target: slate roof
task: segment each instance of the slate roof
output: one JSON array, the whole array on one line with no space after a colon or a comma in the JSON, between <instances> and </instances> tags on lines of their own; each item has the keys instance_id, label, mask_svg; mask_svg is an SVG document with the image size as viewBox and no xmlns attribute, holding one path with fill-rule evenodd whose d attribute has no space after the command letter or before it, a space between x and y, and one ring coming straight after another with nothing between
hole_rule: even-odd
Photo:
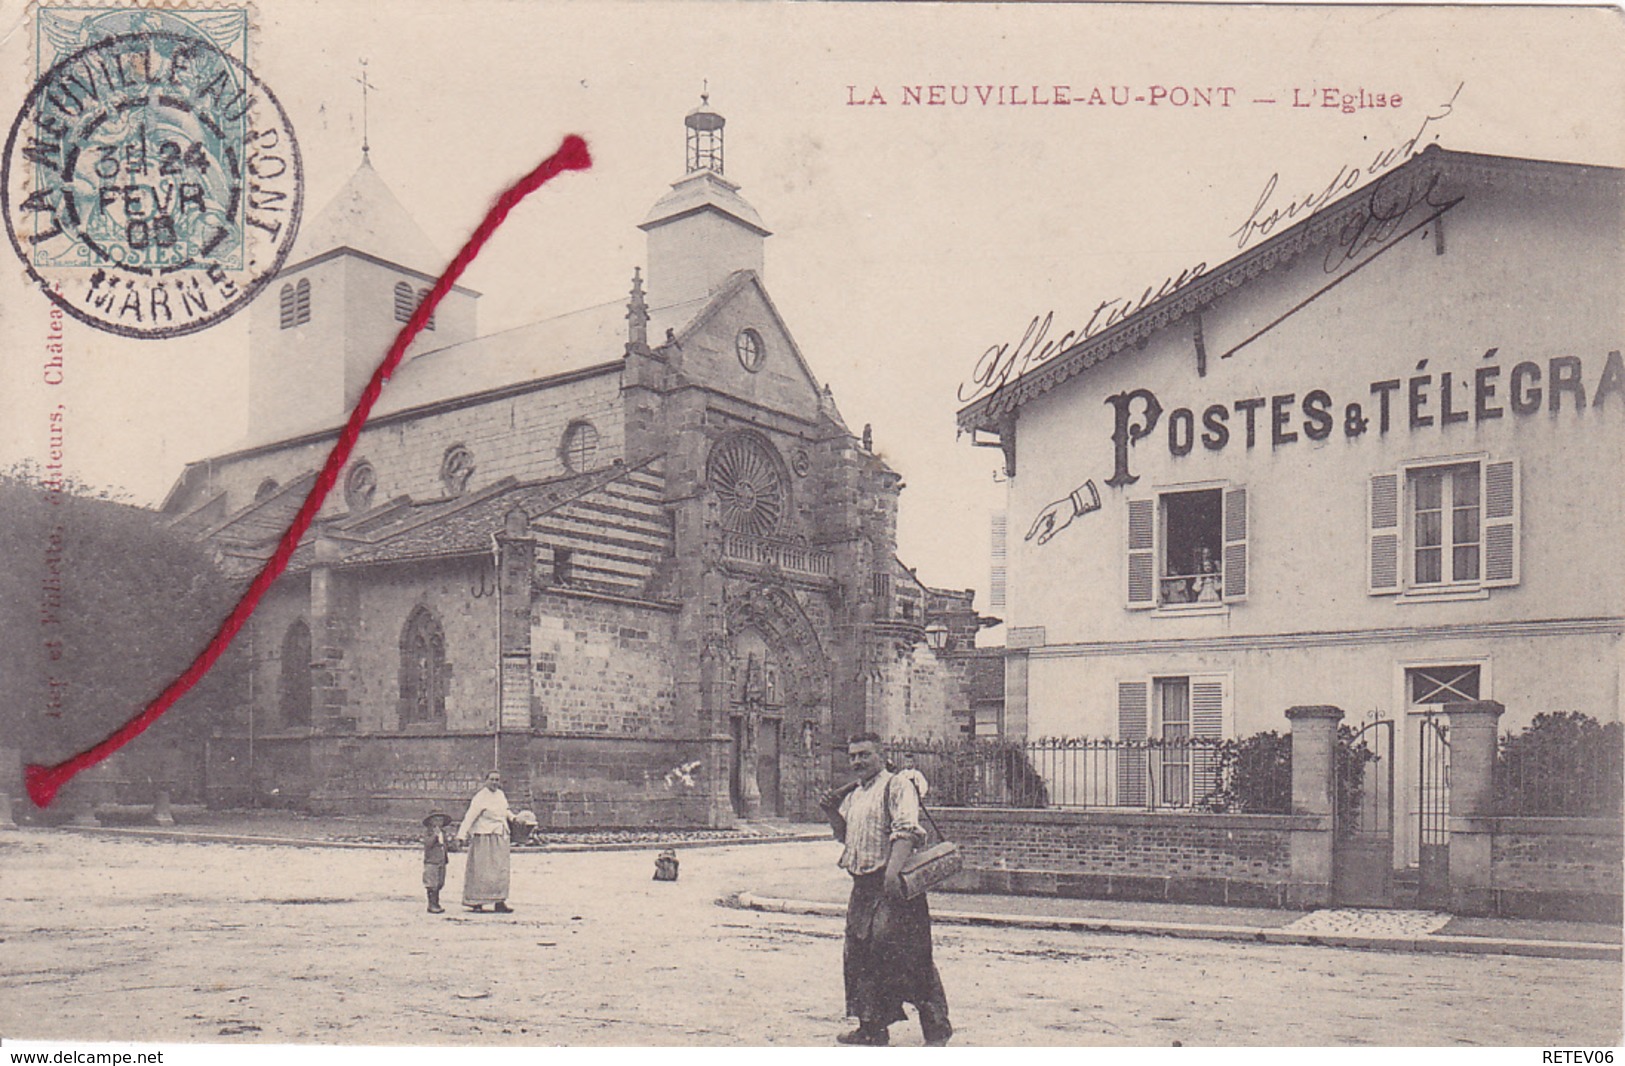
<instances>
[{"instance_id":1,"label":"slate roof","mask_svg":"<svg viewBox=\"0 0 1625 1066\"><path fill-rule=\"evenodd\" d=\"M671 189L655 204L639 227L646 231L667 222L707 209L716 210L735 219L762 236L771 236L757 211L738 194L739 186L708 170L703 170L688 175L671 185Z\"/></svg>"},{"instance_id":2,"label":"slate roof","mask_svg":"<svg viewBox=\"0 0 1625 1066\"><path fill-rule=\"evenodd\" d=\"M411 409L440 401L620 362L624 355L627 335L627 305L625 299L594 306L417 355L402 366L386 386L374 411L374 416ZM648 331L651 344L661 343L667 329L680 330L708 304L707 297L651 310Z\"/></svg>"},{"instance_id":3,"label":"slate roof","mask_svg":"<svg viewBox=\"0 0 1625 1066\"><path fill-rule=\"evenodd\" d=\"M631 469L619 461L597 471L526 483L510 477L462 497L418 503L403 498L348 518L320 523L316 534L308 535L291 558L288 573L305 572L315 563L317 534L328 542L334 566L353 566L490 553L493 536L503 531L506 515L515 508L523 510L531 522L656 462L652 459ZM264 546L267 557L275 538Z\"/></svg>"},{"instance_id":4,"label":"slate roof","mask_svg":"<svg viewBox=\"0 0 1625 1066\"><path fill-rule=\"evenodd\" d=\"M332 200L313 221L303 224L287 263L290 267L342 246L366 253L435 277L446 266L447 258L430 240L364 157L360 166Z\"/></svg>"},{"instance_id":5,"label":"slate roof","mask_svg":"<svg viewBox=\"0 0 1625 1066\"><path fill-rule=\"evenodd\" d=\"M1625 172L1617 168L1452 151L1431 145L1417 155L1171 293L1143 307L1102 332L1074 344L962 408L956 417L960 431L998 430L1001 417L1014 414L1020 406L1124 349L1143 344L1151 335L1182 320L1231 291L1337 236L1357 213L1365 210L1375 183L1406 175L1403 181L1426 177L1430 174L1537 184L1603 177L1620 184Z\"/></svg>"}]
</instances>

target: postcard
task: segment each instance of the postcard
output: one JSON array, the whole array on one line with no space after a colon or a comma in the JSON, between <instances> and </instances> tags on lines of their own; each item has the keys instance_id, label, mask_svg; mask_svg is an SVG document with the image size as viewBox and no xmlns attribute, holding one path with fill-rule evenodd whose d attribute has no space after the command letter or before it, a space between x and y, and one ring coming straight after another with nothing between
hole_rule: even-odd
<instances>
[{"instance_id":1,"label":"postcard","mask_svg":"<svg viewBox=\"0 0 1625 1066\"><path fill-rule=\"evenodd\" d=\"M965 4L34 0L0 7L7 271L0 275L0 617L0 1038L46 1056L102 1043L140 1054L257 1047L635 1046L1614 1047L1620 1044L1625 510L1615 474L1625 453L1625 81L1618 10L1580 6Z\"/></svg>"}]
</instances>

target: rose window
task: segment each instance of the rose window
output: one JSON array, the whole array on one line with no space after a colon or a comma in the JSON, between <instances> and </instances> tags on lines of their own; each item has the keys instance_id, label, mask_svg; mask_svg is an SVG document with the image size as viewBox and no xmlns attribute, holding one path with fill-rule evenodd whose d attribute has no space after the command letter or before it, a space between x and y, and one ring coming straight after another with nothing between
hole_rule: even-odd
<instances>
[{"instance_id":1,"label":"rose window","mask_svg":"<svg viewBox=\"0 0 1625 1066\"><path fill-rule=\"evenodd\" d=\"M707 479L720 499L724 529L761 536L772 535L778 528L787 505L786 479L777 458L766 444L751 436L740 435L726 438L713 449L707 467Z\"/></svg>"}]
</instances>

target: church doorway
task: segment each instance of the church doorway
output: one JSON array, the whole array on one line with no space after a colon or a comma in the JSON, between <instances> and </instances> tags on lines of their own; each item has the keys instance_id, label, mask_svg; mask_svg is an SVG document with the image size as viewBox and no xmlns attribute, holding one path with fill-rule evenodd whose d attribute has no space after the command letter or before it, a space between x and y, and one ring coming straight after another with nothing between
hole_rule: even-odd
<instances>
[{"instance_id":1,"label":"church doorway","mask_svg":"<svg viewBox=\"0 0 1625 1066\"><path fill-rule=\"evenodd\" d=\"M731 730L734 742L734 754L730 777L730 794L736 814L745 817L779 817L784 813L780 769L780 752L782 736L782 719L761 717L756 724L755 756L752 760L746 736L747 718L744 714L731 715ZM747 761L754 761L755 815L747 809L748 776L746 772Z\"/></svg>"},{"instance_id":2,"label":"church doorway","mask_svg":"<svg viewBox=\"0 0 1625 1066\"><path fill-rule=\"evenodd\" d=\"M730 727L734 743L730 777L730 790L736 814L744 818L777 817L782 813L780 759L784 696L781 687L781 664L759 629L752 628L736 635L733 644L734 657L729 670Z\"/></svg>"},{"instance_id":3,"label":"church doorway","mask_svg":"<svg viewBox=\"0 0 1625 1066\"><path fill-rule=\"evenodd\" d=\"M758 586L730 599L727 612L728 660L719 690L718 723L725 717L733 740L729 787L734 810L740 818L776 817L817 819L816 797L828 786L828 775L817 754L830 726L830 667L816 632L794 595L781 587Z\"/></svg>"}]
</instances>

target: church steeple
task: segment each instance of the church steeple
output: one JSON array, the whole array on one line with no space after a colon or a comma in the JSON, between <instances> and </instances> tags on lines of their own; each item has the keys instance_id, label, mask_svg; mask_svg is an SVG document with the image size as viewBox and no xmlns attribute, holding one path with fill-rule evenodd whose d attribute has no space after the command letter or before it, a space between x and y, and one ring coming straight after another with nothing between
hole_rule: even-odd
<instances>
[{"instance_id":1,"label":"church steeple","mask_svg":"<svg viewBox=\"0 0 1625 1066\"><path fill-rule=\"evenodd\" d=\"M700 106L685 115L686 172L656 204L639 227L647 234L649 294L655 306L665 306L707 296L738 270L763 271L765 238L771 235L753 207L738 194L739 186L723 177L725 117L710 107L708 92L702 94Z\"/></svg>"},{"instance_id":2,"label":"church steeple","mask_svg":"<svg viewBox=\"0 0 1625 1066\"><path fill-rule=\"evenodd\" d=\"M255 301L250 311L249 435L257 443L342 423L399 329L432 286L446 259L380 177L365 150L359 166L323 211L301 228L292 252L266 298ZM408 351L408 357L471 339L476 332L475 292L456 285L438 308L430 324Z\"/></svg>"}]
</instances>

